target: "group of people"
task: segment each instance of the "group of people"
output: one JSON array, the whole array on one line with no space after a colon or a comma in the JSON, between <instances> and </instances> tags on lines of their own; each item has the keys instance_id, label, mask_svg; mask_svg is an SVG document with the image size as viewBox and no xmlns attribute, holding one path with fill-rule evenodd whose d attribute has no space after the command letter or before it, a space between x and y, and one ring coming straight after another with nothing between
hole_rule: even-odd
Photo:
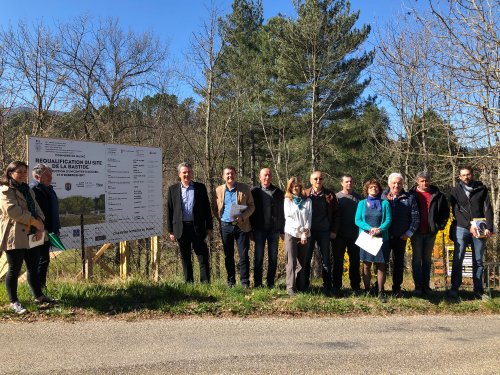
<instances>
[{"instance_id":1,"label":"group of people","mask_svg":"<svg viewBox=\"0 0 500 375\"><path fill-rule=\"evenodd\" d=\"M201 282L210 282L208 242L213 230L213 214L219 222L227 275L228 287L236 284L236 271L234 255L236 241L239 257L240 284L245 288L250 288L250 262L249 255L250 241L254 240L254 287L263 286L263 260L267 243L268 265L266 279L268 288L274 286L276 276L279 238L283 239L286 255L286 290L292 296L309 288L312 259L316 245L319 250L324 292L328 295L336 295L342 287L345 251L349 257L349 274L350 286L355 292L362 291L361 281L366 292L371 292L374 286L381 302L387 301L384 289L387 268L391 255L393 260L392 291L395 296L400 296L404 272L404 260L407 242L411 240L414 294L418 296L427 295L431 290L430 285L432 253L437 232L445 228L451 212L447 197L431 182L428 172L418 172L415 185L408 192L404 190L404 177L397 172L388 176L388 188L384 191L378 179L370 179L363 184L363 197L353 191L353 176L344 173L340 181L342 189L336 193L322 185L325 177L321 171L314 171L310 176L310 187L306 188L298 176L289 178L284 192L272 183L271 169L263 168L259 174L260 185L253 187L238 181L235 168L231 166L224 168L222 176L224 183L216 188L212 207L205 185L193 181L192 167L187 163L180 163L177 170L180 181L169 187L167 202L167 226L171 241L178 241L186 282L193 282L192 248L198 257ZM457 298L462 281L462 266L466 248L472 246L474 293L476 297L485 299L483 283L483 265L486 240L493 234L493 212L487 189L481 182L474 180L472 166L459 167L459 180L450 195L451 210L454 217L450 235L455 244L452 269L450 297ZM356 246L361 231L383 240L380 249L377 253ZM470 224L477 218L483 218L487 229L479 232L477 226ZM371 271L373 263L376 268L376 284L371 286ZM363 263L361 275L359 262Z\"/></svg>"},{"instance_id":2,"label":"group of people","mask_svg":"<svg viewBox=\"0 0 500 375\"><path fill-rule=\"evenodd\" d=\"M19 315L28 312L18 299L17 291L19 275L24 261L26 265L28 284L35 303L40 305L54 303L55 301L44 294L47 272L50 260L50 244L48 233L59 234L60 224L57 196L52 187L52 169L44 164L37 164L32 171L33 183L28 186L28 165L21 161L13 161L6 168L0 180L0 250L5 251L8 264L8 270L6 276L6 288L11 309ZM43 236L44 240L40 245L39 243Z\"/></svg>"},{"instance_id":3,"label":"group of people","mask_svg":"<svg viewBox=\"0 0 500 375\"><path fill-rule=\"evenodd\" d=\"M324 291L328 296L338 293L342 287L345 251L349 257L349 277L351 290L360 291L372 291L371 276L372 263L376 266L376 289L378 297L384 303L386 299L384 289L387 265L392 254L393 263L392 292L399 297L403 280L405 250L409 238L412 246L412 269L415 295L426 295L431 291L430 284L432 253L437 232L445 228L449 218L450 210L447 198L431 181L428 172L418 172L415 186L405 192L403 175L394 172L388 176L388 187L385 191L378 180L370 179L363 184L363 197L353 191L353 176L346 174L341 177L341 190L335 193L323 185L324 174L315 170L310 176L310 187L306 188L299 177L288 178L285 192L273 184L271 170L264 167L259 174L260 185L253 187L238 181L235 167L229 166L223 169L224 184L217 187L211 205L205 184L193 181L193 168L186 162L177 166L179 182L169 186L167 201L167 225L170 239L179 243L185 281L194 282L191 249L198 258L201 282L210 282L210 263L207 243L213 232L213 214L219 222L229 287L236 285L235 241L239 255L240 282L244 288L250 288L250 240L254 241L254 287L263 286L263 261L267 244L268 263L266 285L273 288L276 277L279 239L283 241L286 254L286 286L289 296L309 288L312 259L316 245L319 250ZM0 180L0 250L6 252L8 265L6 287L11 309L20 315L26 312L17 295L18 278L24 261L26 265L28 285L36 304L54 303L44 292L49 261L50 243L48 233L59 234L60 225L57 195L52 187L52 169L44 164L38 164L32 169L33 184L27 185L28 165L21 161L14 161L7 166ZM487 188L479 181L474 180L472 166L459 167L459 180L449 195L453 220L449 235L455 244L452 268L450 297L457 298L462 281L462 266L466 248L470 245L472 250L474 295L485 300L483 281L485 242L493 234L493 212ZM368 251L355 245L361 232L383 239L379 252ZM474 224L479 218L484 228ZM360 261L364 265L360 274ZM44 242L37 244L43 235Z\"/></svg>"}]
</instances>

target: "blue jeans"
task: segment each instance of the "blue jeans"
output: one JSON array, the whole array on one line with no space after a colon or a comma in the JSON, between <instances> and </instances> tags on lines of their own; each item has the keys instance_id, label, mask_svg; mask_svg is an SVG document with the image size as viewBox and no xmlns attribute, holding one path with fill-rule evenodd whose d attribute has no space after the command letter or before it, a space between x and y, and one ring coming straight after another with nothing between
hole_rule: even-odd
<instances>
[{"instance_id":1,"label":"blue jeans","mask_svg":"<svg viewBox=\"0 0 500 375\"><path fill-rule=\"evenodd\" d=\"M258 287L262 285L263 269L263 264L266 240L267 241L268 255L267 287L273 287L277 268L279 233L269 229L270 230L254 231L255 248L254 267L254 286Z\"/></svg>"},{"instance_id":2,"label":"blue jeans","mask_svg":"<svg viewBox=\"0 0 500 375\"><path fill-rule=\"evenodd\" d=\"M455 248L453 258L451 280L451 284L452 290L458 291L459 288L462 282L462 267L465 254L465 250L468 244L470 244L472 249L473 279L474 291L480 293L484 293L483 282L483 275L484 267L483 262L486 240L481 238L475 238L468 229L456 226L456 231Z\"/></svg>"},{"instance_id":3,"label":"blue jeans","mask_svg":"<svg viewBox=\"0 0 500 375\"><path fill-rule=\"evenodd\" d=\"M436 237L436 233L430 233L424 234L416 233L411 237L412 251L412 273L415 286L415 289L429 289L431 269L432 259L432 253Z\"/></svg>"},{"instance_id":4,"label":"blue jeans","mask_svg":"<svg viewBox=\"0 0 500 375\"><path fill-rule=\"evenodd\" d=\"M221 235L225 258L225 264L227 275L228 285L233 286L236 281L234 254L234 242L236 239L239 255L240 279L241 285L249 286L249 233L241 231L241 229L236 225L232 225L231 223L221 222Z\"/></svg>"},{"instance_id":5,"label":"blue jeans","mask_svg":"<svg viewBox=\"0 0 500 375\"><path fill-rule=\"evenodd\" d=\"M308 288L310 284L311 260L312 260L315 244L317 243L320 251L322 266L323 287L329 291L332 287L331 271L330 250L330 231L316 231L312 230L311 235L308 239L308 246L306 258L306 262L304 268L305 287Z\"/></svg>"}]
</instances>

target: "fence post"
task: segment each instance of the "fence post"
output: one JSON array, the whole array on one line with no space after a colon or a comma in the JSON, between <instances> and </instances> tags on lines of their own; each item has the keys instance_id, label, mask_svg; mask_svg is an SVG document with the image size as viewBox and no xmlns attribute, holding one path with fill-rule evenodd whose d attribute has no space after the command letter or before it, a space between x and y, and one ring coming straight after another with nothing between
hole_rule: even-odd
<instances>
[{"instance_id":1,"label":"fence post","mask_svg":"<svg viewBox=\"0 0 500 375\"><path fill-rule=\"evenodd\" d=\"M80 216L80 228L81 246L81 250L82 270L82 275L85 279L86 275L86 271L85 248L84 227L84 216L82 213Z\"/></svg>"},{"instance_id":2,"label":"fence post","mask_svg":"<svg viewBox=\"0 0 500 375\"><path fill-rule=\"evenodd\" d=\"M158 283L159 277L160 253L158 243L158 236L152 236L150 242L150 249L152 262L153 274L153 280Z\"/></svg>"},{"instance_id":3,"label":"fence post","mask_svg":"<svg viewBox=\"0 0 500 375\"><path fill-rule=\"evenodd\" d=\"M128 254L127 241L121 241L120 244L119 248L120 254L120 276L123 280L127 278L129 273L128 264Z\"/></svg>"},{"instance_id":4,"label":"fence post","mask_svg":"<svg viewBox=\"0 0 500 375\"><path fill-rule=\"evenodd\" d=\"M85 250L85 260L86 258L85 265L85 272L84 276L86 280L90 280L92 278L93 274L93 252L92 247L87 247Z\"/></svg>"}]
</instances>

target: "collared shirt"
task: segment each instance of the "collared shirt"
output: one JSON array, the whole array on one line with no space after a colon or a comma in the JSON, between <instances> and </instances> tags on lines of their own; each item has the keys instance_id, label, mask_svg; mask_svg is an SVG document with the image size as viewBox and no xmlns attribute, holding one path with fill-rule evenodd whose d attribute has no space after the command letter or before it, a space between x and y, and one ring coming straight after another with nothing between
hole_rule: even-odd
<instances>
[{"instance_id":1,"label":"collared shirt","mask_svg":"<svg viewBox=\"0 0 500 375\"><path fill-rule=\"evenodd\" d=\"M399 237L400 235L405 234L410 237L417 231L420 223L420 215L418 205L415 197L402 190L397 195L393 195L390 191L386 193L385 197L390 203L392 211L392 221L390 231L391 235Z\"/></svg>"},{"instance_id":2,"label":"collared shirt","mask_svg":"<svg viewBox=\"0 0 500 375\"><path fill-rule=\"evenodd\" d=\"M193 221L193 216L194 194L194 185L192 181L186 188L181 182L181 195L182 217L182 221Z\"/></svg>"},{"instance_id":3,"label":"collared shirt","mask_svg":"<svg viewBox=\"0 0 500 375\"><path fill-rule=\"evenodd\" d=\"M226 222L232 222L232 219L230 217L230 210L232 205L237 203L237 183L235 183L232 189L228 189L227 185L225 186L224 197L224 204L222 213L221 217L221 221Z\"/></svg>"}]
</instances>

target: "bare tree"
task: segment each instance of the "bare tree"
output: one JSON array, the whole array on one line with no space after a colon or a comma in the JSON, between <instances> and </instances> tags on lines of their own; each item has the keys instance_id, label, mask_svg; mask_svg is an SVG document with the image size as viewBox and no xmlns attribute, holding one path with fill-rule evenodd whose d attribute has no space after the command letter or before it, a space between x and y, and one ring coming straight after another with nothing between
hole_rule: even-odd
<instances>
[{"instance_id":1,"label":"bare tree","mask_svg":"<svg viewBox=\"0 0 500 375\"><path fill-rule=\"evenodd\" d=\"M97 99L98 83L97 68L101 61L104 49L104 41L99 26L96 27L87 17L79 17L68 23L62 24L59 27L61 42L60 64L65 67L68 73L66 79L63 83L66 88L68 96L68 102L82 111L82 115L81 122L84 129L84 133L83 138L104 140L96 120L97 108ZM97 134L92 133L94 128Z\"/></svg>"},{"instance_id":2,"label":"bare tree","mask_svg":"<svg viewBox=\"0 0 500 375\"><path fill-rule=\"evenodd\" d=\"M2 43L5 49L6 63L9 68L18 72L18 76L22 78L18 93L18 102L33 109L35 116L35 121L32 127L31 134L38 135L43 131L47 131L49 110L55 109L57 99L62 89L62 84L66 77L67 72L57 63L57 56L60 52L60 39L50 31L48 27L39 22L29 26L21 21L16 28L10 27L7 31L2 33Z\"/></svg>"},{"instance_id":3,"label":"bare tree","mask_svg":"<svg viewBox=\"0 0 500 375\"><path fill-rule=\"evenodd\" d=\"M138 34L131 31L125 32L120 28L117 19L109 19L99 29L99 33L102 38L97 47L102 56L97 59L95 69L96 82L98 89L99 103L106 105L99 114L102 125L101 132L106 132L107 138L112 142L116 142L119 136L130 124L120 123L117 110L120 100L129 96L132 91L140 87L153 87L152 73L161 67L166 57L166 49L159 40L149 32Z\"/></svg>"},{"instance_id":4,"label":"bare tree","mask_svg":"<svg viewBox=\"0 0 500 375\"><path fill-rule=\"evenodd\" d=\"M438 59L431 61L443 70L449 71L455 81L451 88L435 80L431 81L439 91L448 96L462 107L461 121L456 123L456 128L470 149L474 150L473 155L476 163L482 172L483 178L487 179L491 190L497 229L500 225L500 11L500 0L455 0L447 2L437 2L429 1L431 11L429 15L418 15L417 19L429 32L435 41Z\"/></svg>"}]
</instances>

